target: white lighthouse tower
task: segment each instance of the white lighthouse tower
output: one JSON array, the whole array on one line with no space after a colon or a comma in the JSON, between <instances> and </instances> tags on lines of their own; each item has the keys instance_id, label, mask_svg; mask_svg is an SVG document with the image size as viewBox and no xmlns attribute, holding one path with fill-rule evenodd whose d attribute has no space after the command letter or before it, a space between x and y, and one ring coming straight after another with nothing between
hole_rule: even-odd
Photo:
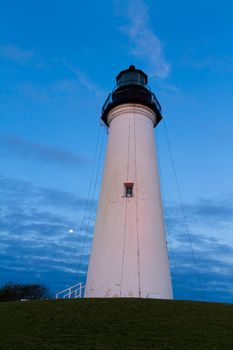
<instances>
[{"instance_id":1,"label":"white lighthouse tower","mask_svg":"<svg viewBox=\"0 0 233 350\"><path fill-rule=\"evenodd\" d=\"M116 78L117 85L104 104L102 111L102 119L109 129L109 137L103 178L97 213L94 236L88 271L85 293L85 297L132 297L173 299L167 247L166 242L158 171L154 138L154 129L162 118L161 113L161 108L155 96L147 86L147 75L133 66L126 70L121 71Z\"/></svg>"}]
</instances>

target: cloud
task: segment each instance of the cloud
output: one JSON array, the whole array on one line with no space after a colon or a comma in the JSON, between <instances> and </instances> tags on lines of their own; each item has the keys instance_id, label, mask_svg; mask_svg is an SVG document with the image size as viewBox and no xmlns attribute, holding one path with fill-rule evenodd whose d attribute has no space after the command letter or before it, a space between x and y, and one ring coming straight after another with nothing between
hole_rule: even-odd
<instances>
[{"instance_id":1,"label":"cloud","mask_svg":"<svg viewBox=\"0 0 233 350\"><path fill-rule=\"evenodd\" d=\"M91 237L93 230L93 208L91 209L89 200L81 198L72 193L54 189L38 188L33 187L31 183L24 181L0 178L0 196L1 210L0 214L1 218L0 225L1 235L1 239L8 240L8 233L11 232L10 239L13 240L32 241L41 240L41 244L49 245L49 243L63 246L67 244L60 237L69 237L69 240L77 240L78 233L78 241L82 242L84 236ZM74 228L74 234L69 234L69 228ZM80 225L84 218L83 211L85 212L85 216L84 225ZM62 207L61 211L57 210ZM47 237L44 243L45 236Z\"/></svg>"},{"instance_id":2,"label":"cloud","mask_svg":"<svg viewBox=\"0 0 233 350\"><path fill-rule=\"evenodd\" d=\"M67 63L64 59L58 64L63 66L59 68L64 70L64 66L72 73L73 77L71 78L65 78L53 81L47 84L43 84L38 82L30 81L25 81L18 84L18 90L22 95L36 103L49 103L55 99L67 97L73 98L77 102L80 98L80 94L89 92L92 98L96 98L96 96L101 99L106 96L107 92L105 91L93 81L82 71L79 68Z\"/></svg>"},{"instance_id":3,"label":"cloud","mask_svg":"<svg viewBox=\"0 0 233 350\"><path fill-rule=\"evenodd\" d=\"M187 232L186 224L179 205L175 205L165 208L166 216L168 245L175 297L181 299L201 299L203 294L205 300L210 300L232 302L233 298L232 287L233 279L232 275L233 257L232 231L233 227L233 218L232 201L230 197L216 199L210 199L202 198L197 202L184 205L186 217L188 222L189 232Z\"/></svg>"},{"instance_id":4,"label":"cloud","mask_svg":"<svg viewBox=\"0 0 233 350\"><path fill-rule=\"evenodd\" d=\"M105 95L106 97L106 91L105 91L101 88L94 82L82 71L77 67L75 67L64 60L63 62L66 68L74 74L78 82L87 90L91 93L93 93L97 96L103 98Z\"/></svg>"},{"instance_id":5,"label":"cloud","mask_svg":"<svg viewBox=\"0 0 233 350\"><path fill-rule=\"evenodd\" d=\"M233 70L233 57L232 55L228 55L222 56L210 54L208 55L201 55L200 57L200 52L206 51L206 47L201 44L200 43L200 47L194 47L196 48L191 47L183 56L183 60L182 60L184 65L187 66L191 67L197 70L208 69L216 73L221 73L232 72Z\"/></svg>"},{"instance_id":6,"label":"cloud","mask_svg":"<svg viewBox=\"0 0 233 350\"><path fill-rule=\"evenodd\" d=\"M45 85L37 82L27 81L22 82L18 85L19 91L22 95L28 98L34 102L44 103L52 101L57 98L65 96L75 97L77 100L78 94L80 91L80 85L73 79L61 79Z\"/></svg>"},{"instance_id":7,"label":"cloud","mask_svg":"<svg viewBox=\"0 0 233 350\"><path fill-rule=\"evenodd\" d=\"M188 205L187 208L190 214L195 216L204 217L208 219L214 220L216 222L217 220L223 222L228 221L232 221L233 217L233 204L231 201L225 200L215 200L211 199L205 200L207 199L202 199L195 205Z\"/></svg>"},{"instance_id":8,"label":"cloud","mask_svg":"<svg viewBox=\"0 0 233 350\"><path fill-rule=\"evenodd\" d=\"M0 194L3 193L7 193L7 198L9 199L13 193L14 194L17 193L18 198L20 195L20 199L25 196L25 194L31 193L33 190L31 182L27 181L24 181L15 179L5 178L0 175Z\"/></svg>"},{"instance_id":9,"label":"cloud","mask_svg":"<svg viewBox=\"0 0 233 350\"><path fill-rule=\"evenodd\" d=\"M198 234L203 238L201 243L198 245L195 241L195 251L196 265L194 263L190 249L182 240L182 245L175 251L176 261L176 266L172 266L173 286L177 298L184 299L190 299L190 298L198 300L204 298L204 300L209 300L232 302L233 298L232 288L233 278L232 274L233 256L233 247L230 247L226 244L222 244L212 239L211 237L207 240L205 235Z\"/></svg>"},{"instance_id":10,"label":"cloud","mask_svg":"<svg viewBox=\"0 0 233 350\"><path fill-rule=\"evenodd\" d=\"M85 207L90 205L90 200L78 197L72 193L58 190L57 189L53 189L41 188L39 192L39 195L41 199L41 203L46 203L50 205L51 206L59 206L68 208L73 210L77 210L84 209Z\"/></svg>"},{"instance_id":11,"label":"cloud","mask_svg":"<svg viewBox=\"0 0 233 350\"><path fill-rule=\"evenodd\" d=\"M161 78L165 78L169 75L171 68L170 64L166 62L164 58L162 44L161 42L153 30L151 26L149 14L149 9L145 2L141 0L137 0L133 1L127 0L124 4L124 10L122 5L122 8L119 12L128 20L129 24L121 28L122 31L129 39L130 44L129 49L129 53L133 56L137 58L143 58L148 64L151 71L150 74Z\"/></svg>"},{"instance_id":12,"label":"cloud","mask_svg":"<svg viewBox=\"0 0 233 350\"><path fill-rule=\"evenodd\" d=\"M174 291L176 298L181 299L205 300L224 301L228 302L233 300L232 289L233 278L231 274L233 262L233 245L222 241L222 237L225 233L220 230L216 239L215 232L210 233L206 232L201 222L198 223L198 227L194 225L190 225L191 229L188 235L182 223L182 219L179 217L179 226L176 222L174 230L172 225L170 228L170 238L168 242L169 253Z\"/></svg>"},{"instance_id":13,"label":"cloud","mask_svg":"<svg viewBox=\"0 0 233 350\"><path fill-rule=\"evenodd\" d=\"M55 292L64 287L74 284L85 278L90 249L93 233L93 210L87 209L83 227L82 226L84 206L88 201L79 197L72 193L64 192L60 190L34 187L30 182L0 177L0 236L1 266L0 285L10 280L13 281L30 282L35 280L39 283L46 282L51 289ZM74 228L74 233L70 235L69 231L70 227ZM64 207L59 214L59 207Z\"/></svg>"},{"instance_id":14,"label":"cloud","mask_svg":"<svg viewBox=\"0 0 233 350\"><path fill-rule=\"evenodd\" d=\"M31 59L34 55L34 51L32 50L25 50L15 45L0 45L0 57L11 60L16 61L22 63L26 62Z\"/></svg>"},{"instance_id":15,"label":"cloud","mask_svg":"<svg viewBox=\"0 0 233 350\"><path fill-rule=\"evenodd\" d=\"M1 148L0 155L8 155L21 157L25 158L38 160L42 162L51 163L62 165L72 166L79 167L80 169L84 166L88 165L88 160L76 154L69 151L45 145L30 141L21 137L13 135L8 135L0 134L0 144Z\"/></svg>"},{"instance_id":16,"label":"cloud","mask_svg":"<svg viewBox=\"0 0 233 350\"><path fill-rule=\"evenodd\" d=\"M4 214L3 208L7 208L7 213L13 212L17 222L17 215L19 214L22 220L24 207L30 206L30 219L33 220L38 217L38 212L34 212L34 208L39 206L42 208L49 207L58 210L57 208L68 209L70 214L74 212L82 211L92 205L93 210L95 210L97 204L96 200L92 201L91 199L77 196L76 194L54 188L46 188L34 187L31 182L1 177L0 175L0 199L2 214ZM55 220L51 213L42 212L43 218L47 215L49 220Z\"/></svg>"},{"instance_id":17,"label":"cloud","mask_svg":"<svg viewBox=\"0 0 233 350\"><path fill-rule=\"evenodd\" d=\"M208 199L200 198L197 202L193 203L188 203L184 205L185 214L192 225L196 225L207 226L212 229L213 233L217 229L228 224L232 225L233 219L233 203L232 198L228 197L226 198L212 199ZM171 226L173 230L180 230L181 223L185 221L184 220L181 208L179 205L172 205L170 206L165 206L165 211L166 221L169 227Z\"/></svg>"}]
</instances>

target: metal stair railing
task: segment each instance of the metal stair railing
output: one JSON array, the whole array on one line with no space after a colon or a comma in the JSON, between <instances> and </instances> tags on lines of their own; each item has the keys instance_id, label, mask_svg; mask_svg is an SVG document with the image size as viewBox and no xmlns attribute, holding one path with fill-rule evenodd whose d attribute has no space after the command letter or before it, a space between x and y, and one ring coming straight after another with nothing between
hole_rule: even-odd
<instances>
[{"instance_id":1,"label":"metal stair railing","mask_svg":"<svg viewBox=\"0 0 233 350\"><path fill-rule=\"evenodd\" d=\"M57 293L56 294L56 299L62 299L69 298L67 299L74 298L81 298L83 297L85 285L81 284L83 283L81 282L77 284L76 284L61 291Z\"/></svg>"}]
</instances>

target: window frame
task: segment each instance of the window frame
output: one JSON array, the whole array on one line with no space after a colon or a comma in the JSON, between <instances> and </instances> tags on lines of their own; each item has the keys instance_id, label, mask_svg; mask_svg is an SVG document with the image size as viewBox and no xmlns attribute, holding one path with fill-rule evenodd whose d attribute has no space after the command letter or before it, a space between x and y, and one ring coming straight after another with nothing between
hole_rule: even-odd
<instances>
[{"instance_id":1,"label":"window frame","mask_svg":"<svg viewBox=\"0 0 233 350\"><path fill-rule=\"evenodd\" d=\"M128 198L132 198L134 195L133 191L134 183L132 182L128 182L124 183L124 196L122 197Z\"/></svg>"}]
</instances>

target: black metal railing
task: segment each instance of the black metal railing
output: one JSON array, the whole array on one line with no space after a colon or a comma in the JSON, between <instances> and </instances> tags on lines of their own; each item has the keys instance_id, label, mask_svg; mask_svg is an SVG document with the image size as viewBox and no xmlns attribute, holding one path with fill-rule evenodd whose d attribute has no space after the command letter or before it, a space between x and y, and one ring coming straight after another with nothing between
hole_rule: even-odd
<instances>
[{"instance_id":1,"label":"black metal railing","mask_svg":"<svg viewBox=\"0 0 233 350\"><path fill-rule=\"evenodd\" d=\"M103 106L102 107L102 115L104 112L107 108L107 107L113 103L113 101L112 97L113 93L109 93L109 94Z\"/></svg>"},{"instance_id":2,"label":"black metal railing","mask_svg":"<svg viewBox=\"0 0 233 350\"><path fill-rule=\"evenodd\" d=\"M131 89L126 89L118 92L114 92L109 94L102 108L102 115L115 101L113 100L118 100L117 95L122 95L122 93L129 91L131 91ZM142 94L143 98L146 98L147 102L148 102L155 105L159 112L161 112L161 106L154 93L153 93L149 91L146 92L143 90L139 92ZM140 99L139 102L140 104Z\"/></svg>"}]
</instances>

